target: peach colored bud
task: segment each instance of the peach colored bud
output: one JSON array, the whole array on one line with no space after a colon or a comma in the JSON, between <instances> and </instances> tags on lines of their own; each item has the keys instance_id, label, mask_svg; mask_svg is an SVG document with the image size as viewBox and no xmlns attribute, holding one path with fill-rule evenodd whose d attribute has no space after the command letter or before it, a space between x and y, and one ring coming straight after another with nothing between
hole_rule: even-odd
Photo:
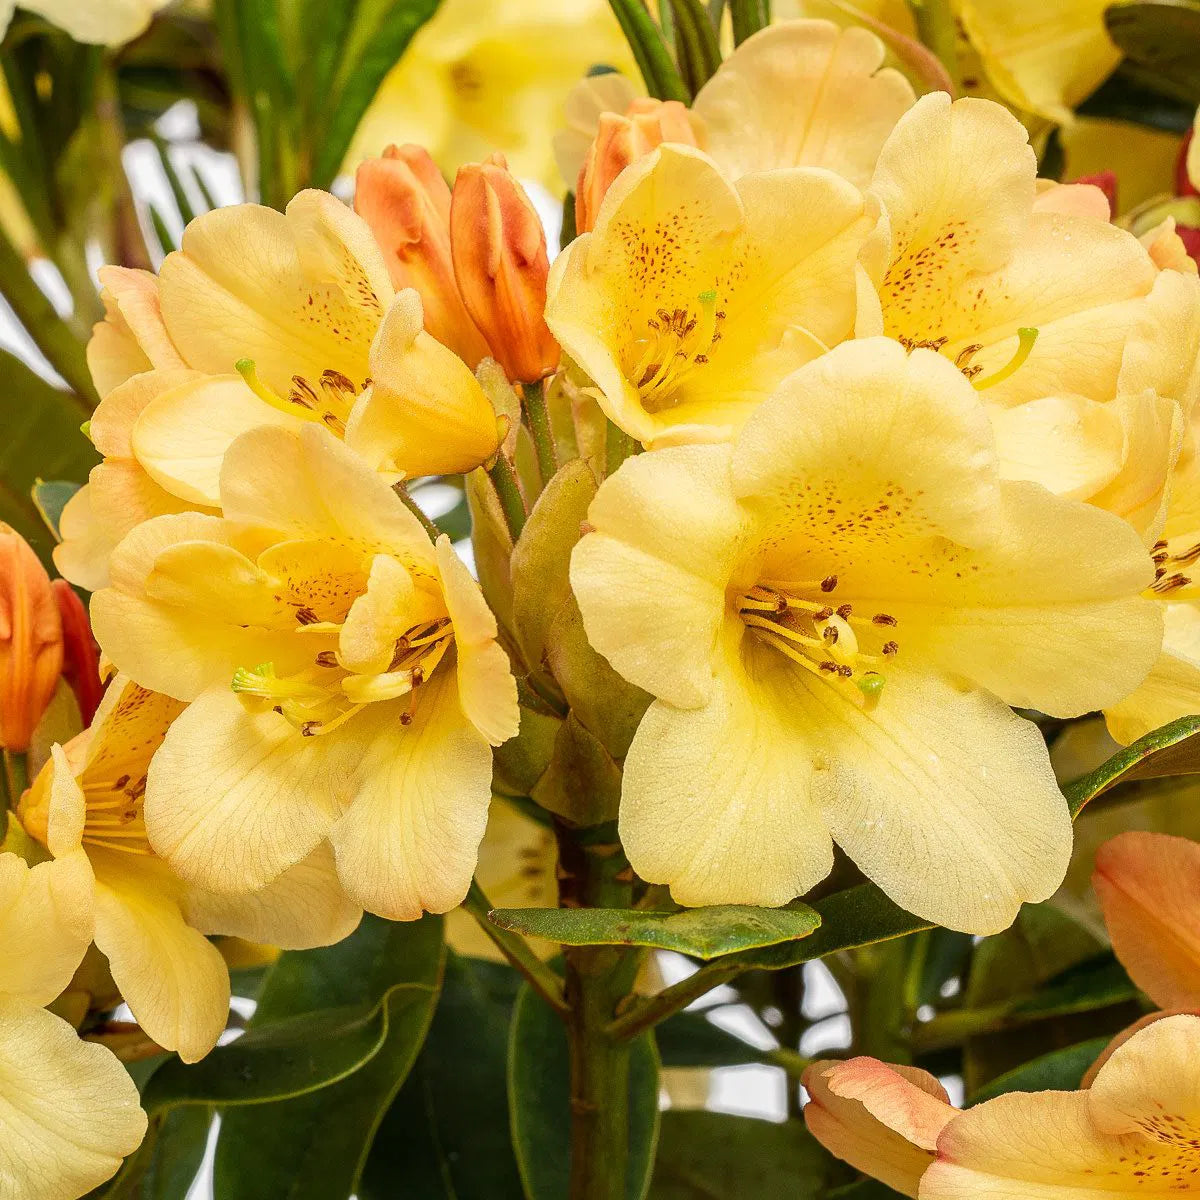
<instances>
[{"instance_id":1,"label":"peach colored bud","mask_svg":"<svg viewBox=\"0 0 1200 1200\"><path fill-rule=\"evenodd\" d=\"M100 676L98 650L93 636L87 611L77 594L66 580L56 578L51 584L60 617L63 639L63 658L62 675L74 692L85 727L90 725L103 693L103 684Z\"/></svg>"},{"instance_id":2,"label":"peach colored bud","mask_svg":"<svg viewBox=\"0 0 1200 1200\"><path fill-rule=\"evenodd\" d=\"M577 233L592 230L601 203L610 186L622 170L664 142L698 145L695 129L686 107L679 102L639 98L630 105L625 115L609 112L601 114L599 127L578 177L575 204Z\"/></svg>"},{"instance_id":3,"label":"peach colored bud","mask_svg":"<svg viewBox=\"0 0 1200 1200\"><path fill-rule=\"evenodd\" d=\"M454 269L464 303L487 340L491 353L513 382L532 383L552 373L558 365L560 351L544 320L549 261L542 223L526 192L508 170L503 156L494 153L486 162L461 167L454 185L450 222Z\"/></svg>"},{"instance_id":4,"label":"peach colored bud","mask_svg":"<svg viewBox=\"0 0 1200 1200\"><path fill-rule=\"evenodd\" d=\"M357 213L366 221L383 253L393 285L398 291L410 287L416 289L422 299L426 331L461 357L473 370L489 352L487 343L465 308L454 274L450 243L451 191L429 154L418 145L388 146L382 157L365 159L357 169L354 207Z\"/></svg>"},{"instance_id":5,"label":"peach colored bud","mask_svg":"<svg viewBox=\"0 0 1200 1200\"><path fill-rule=\"evenodd\" d=\"M61 671L63 656L62 626L49 577L27 542L10 527L0 522L0 745L13 752L27 751L33 733L52 696Z\"/></svg>"}]
</instances>

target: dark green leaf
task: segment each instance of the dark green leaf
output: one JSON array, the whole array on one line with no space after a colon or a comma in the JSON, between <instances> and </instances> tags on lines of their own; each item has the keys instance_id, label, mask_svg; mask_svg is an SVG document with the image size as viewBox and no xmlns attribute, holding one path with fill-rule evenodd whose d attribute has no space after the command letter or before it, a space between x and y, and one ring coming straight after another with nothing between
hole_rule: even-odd
<instances>
[{"instance_id":1,"label":"dark green leaf","mask_svg":"<svg viewBox=\"0 0 1200 1200\"><path fill-rule=\"evenodd\" d=\"M320 96L316 115L329 114L321 123L311 181L314 186L327 187L337 175L358 125L386 75L400 58L418 29L433 16L440 0L358 0L340 7L353 9L353 14L346 23L330 91Z\"/></svg>"},{"instance_id":2,"label":"dark green leaf","mask_svg":"<svg viewBox=\"0 0 1200 1200\"><path fill-rule=\"evenodd\" d=\"M187 1107L173 1110L166 1115L157 1133L153 1153L141 1182L140 1200L179 1200L186 1195L199 1170L206 1149L212 1116L211 1110L206 1107Z\"/></svg>"},{"instance_id":3,"label":"dark green leaf","mask_svg":"<svg viewBox=\"0 0 1200 1200\"><path fill-rule=\"evenodd\" d=\"M1126 62L1076 110L1080 116L1123 121L1182 135L1191 126L1197 101L1182 94L1156 73Z\"/></svg>"},{"instance_id":4,"label":"dark green leaf","mask_svg":"<svg viewBox=\"0 0 1200 1200\"><path fill-rule=\"evenodd\" d=\"M224 1113L214 1168L215 1192L224 1200L259 1200L300 1197L310 1200L343 1200L355 1190L375 1131L414 1062L428 1030L440 984L444 954L441 918L427 917L418 922L395 923L367 915L354 935L331 948L283 954L267 979L247 1037L285 1027L320 1005L367 1002L395 987L419 989L420 1002L409 1005L388 1028L375 1053L348 1078L316 1093Z\"/></svg>"},{"instance_id":5,"label":"dark green leaf","mask_svg":"<svg viewBox=\"0 0 1200 1200\"><path fill-rule=\"evenodd\" d=\"M566 1030L559 1018L527 986L522 988L513 1011L508 1056L508 1087L512 1140L527 1200L566 1200L568 1193L570 1149L569 1065ZM626 1185L627 1200L643 1200L653 1167L658 1129L659 1061L652 1034L644 1034L629 1045L629 1093L630 1147Z\"/></svg>"},{"instance_id":6,"label":"dark green leaf","mask_svg":"<svg viewBox=\"0 0 1200 1200\"><path fill-rule=\"evenodd\" d=\"M1113 40L1135 65L1149 69L1157 77L1192 97L1193 103L1200 99L1200 4L1193 0L1138 0L1138 2L1111 5L1105 12L1105 21Z\"/></svg>"},{"instance_id":7,"label":"dark green leaf","mask_svg":"<svg viewBox=\"0 0 1200 1200\"><path fill-rule=\"evenodd\" d=\"M703 1012L684 1011L674 1015L656 1026L655 1037L663 1067L710 1068L768 1062L768 1057L763 1051L742 1041L737 1037L714 1024Z\"/></svg>"},{"instance_id":8,"label":"dark green leaf","mask_svg":"<svg viewBox=\"0 0 1200 1200\"><path fill-rule=\"evenodd\" d=\"M61 541L60 524L62 511L68 501L82 486L81 482L60 480L45 481L38 479L31 490L31 498L40 516L56 541Z\"/></svg>"},{"instance_id":9,"label":"dark green leaf","mask_svg":"<svg viewBox=\"0 0 1200 1200\"><path fill-rule=\"evenodd\" d=\"M26 538L47 564L54 541L31 495L40 475L83 483L99 458L79 428L88 413L73 394L56 389L11 354L0 350L0 366L5 374L5 386L0 392L0 427L4 432L0 445L0 520L11 525Z\"/></svg>"},{"instance_id":10,"label":"dark green leaf","mask_svg":"<svg viewBox=\"0 0 1200 1200\"><path fill-rule=\"evenodd\" d=\"M648 1200L815 1200L823 1195L835 1163L798 1120L780 1124L752 1118L701 1111L668 1111L662 1115L658 1155Z\"/></svg>"},{"instance_id":11,"label":"dark green leaf","mask_svg":"<svg viewBox=\"0 0 1200 1200\"><path fill-rule=\"evenodd\" d=\"M1066 786L1064 790L1074 818L1094 798L1117 785L1139 780L1200 773L1200 715L1181 718L1150 733L1119 752L1095 770Z\"/></svg>"},{"instance_id":12,"label":"dark green leaf","mask_svg":"<svg viewBox=\"0 0 1200 1200\"><path fill-rule=\"evenodd\" d=\"M451 956L448 960L445 983L430 1032L416 1064L376 1134L358 1192L361 1200L391 1200L397 1196L419 1197L423 1200L523 1200L523 1191L509 1136L509 1118L506 1088L506 1056L510 1015L515 993L497 992L488 970L493 966ZM519 979L514 971L498 968L504 975Z\"/></svg>"},{"instance_id":13,"label":"dark green leaf","mask_svg":"<svg viewBox=\"0 0 1200 1200\"><path fill-rule=\"evenodd\" d=\"M807 905L797 902L785 908L770 909L739 905L714 906L671 913L595 908L565 909L500 909L489 914L489 919L499 927L565 945L638 945L670 950L705 959L808 937L820 926L820 916Z\"/></svg>"},{"instance_id":14,"label":"dark green leaf","mask_svg":"<svg viewBox=\"0 0 1200 1200\"><path fill-rule=\"evenodd\" d=\"M745 40L769 24L769 0L729 0L728 6L731 14L735 45L739 45Z\"/></svg>"},{"instance_id":15,"label":"dark green leaf","mask_svg":"<svg viewBox=\"0 0 1200 1200\"><path fill-rule=\"evenodd\" d=\"M903 1197L902 1193L896 1192L877 1180L869 1179L863 1179L855 1183L836 1189L828 1194L828 1200L896 1200Z\"/></svg>"},{"instance_id":16,"label":"dark green leaf","mask_svg":"<svg viewBox=\"0 0 1200 1200\"><path fill-rule=\"evenodd\" d=\"M1086 1072L1095 1062L1110 1040L1106 1038L1097 1038L1046 1054L1000 1076L972 1095L971 1104L978 1103L1002 1094L1015 1091L1074 1090L1078 1088Z\"/></svg>"}]
</instances>

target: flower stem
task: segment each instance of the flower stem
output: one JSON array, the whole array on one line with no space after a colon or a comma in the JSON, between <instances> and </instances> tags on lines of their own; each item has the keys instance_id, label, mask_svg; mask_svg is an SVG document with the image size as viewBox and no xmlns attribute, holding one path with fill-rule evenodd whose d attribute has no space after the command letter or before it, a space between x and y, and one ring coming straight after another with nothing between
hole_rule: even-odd
<instances>
[{"instance_id":1,"label":"flower stem","mask_svg":"<svg viewBox=\"0 0 1200 1200\"><path fill-rule=\"evenodd\" d=\"M527 426L533 439L542 485L546 485L558 470L556 447L545 398L543 380L522 385L523 399L523 409Z\"/></svg>"},{"instance_id":2,"label":"flower stem","mask_svg":"<svg viewBox=\"0 0 1200 1200\"><path fill-rule=\"evenodd\" d=\"M623 462L637 452L637 443L610 420L607 424L605 444L605 476L613 475Z\"/></svg>"},{"instance_id":3,"label":"flower stem","mask_svg":"<svg viewBox=\"0 0 1200 1200\"><path fill-rule=\"evenodd\" d=\"M393 490L407 508L420 522L431 542L436 543L441 532L434 523L423 511L408 491L405 483L401 481L393 485Z\"/></svg>"},{"instance_id":4,"label":"flower stem","mask_svg":"<svg viewBox=\"0 0 1200 1200\"><path fill-rule=\"evenodd\" d=\"M512 540L516 542L525 524L527 513L516 475L509 460L500 454L493 465L488 470L488 474L495 488Z\"/></svg>"},{"instance_id":5,"label":"flower stem","mask_svg":"<svg viewBox=\"0 0 1200 1200\"><path fill-rule=\"evenodd\" d=\"M959 82L957 30L950 0L908 0L920 40L940 59L955 88Z\"/></svg>"},{"instance_id":6,"label":"flower stem","mask_svg":"<svg viewBox=\"0 0 1200 1200\"><path fill-rule=\"evenodd\" d=\"M487 918L493 907L477 881L473 880L463 905L486 934L514 967L523 974L535 991L561 1016L566 1013L563 981L554 971L539 959L527 943L519 936L493 925Z\"/></svg>"},{"instance_id":7,"label":"flower stem","mask_svg":"<svg viewBox=\"0 0 1200 1200\"><path fill-rule=\"evenodd\" d=\"M606 1031L609 1037L624 1041L635 1037L684 1008L710 991L737 976L744 969L736 964L727 965L718 960L700 969L685 979L637 1003L608 1024Z\"/></svg>"}]
</instances>

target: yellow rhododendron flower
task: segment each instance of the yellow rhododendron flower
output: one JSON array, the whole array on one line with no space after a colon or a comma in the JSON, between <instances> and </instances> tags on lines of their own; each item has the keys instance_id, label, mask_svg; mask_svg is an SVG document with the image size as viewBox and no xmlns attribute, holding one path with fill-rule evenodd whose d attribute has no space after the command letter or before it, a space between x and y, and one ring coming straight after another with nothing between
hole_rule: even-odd
<instances>
[{"instance_id":1,"label":"yellow rhododendron flower","mask_svg":"<svg viewBox=\"0 0 1200 1200\"><path fill-rule=\"evenodd\" d=\"M263 891L233 897L210 893L184 883L150 848L142 812L148 766L183 704L164 695L148 691L119 676L110 684L91 727L64 747L58 746L21 804L19 816L25 828L58 859L74 859L83 851L94 881L88 901L94 917L96 947L107 957L115 984L149 1038L193 1063L210 1051L227 1024L231 983L223 957L204 934L229 934L297 949L330 944L350 934L362 914L340 891L328 846L319 848Z\"/></svg>"},{"instance_id":2,"label":"yellow rhododendron flower","mask_svg":"<svg viewBox=\"0 0 1200 1200\"><path fill-rule=\"evenodd\" d=\"M139 36L148 26L155 13L169 4L172 0L20 0L20 8L33 12L66 31L75 41L97 45L118 46ZM0 37L7 30L18 0L0 0Z\"/></svg>"},{"instance_id":3,"label":"yellow rhododendron flower","mask_svg":"<svg viewBox=\"0 0 1200 1200\"><path fill-rule=\"evenodd\" d=\"M567 98L574 84L593 66L606 65L633 77L637 69L619 26L605 0L561 0L550 6L539 0L495 0L483 8L472 0L444 0L387 78L359 126L346 165L352 170L363 158L380 154L388 144L410 142L424 145L445 172L452 174L461 166L501 150L516 175L559 189L551 145L553 134L562 124Z\"/></svg>"},{"instance_id":4,"label":"yellow rhododendron flower","mask_svg":"<svg viewBox=\"0 0 1200 1200\"><path fill-rule=\"evenodd\" d=\"M0 1195L27 1200L75 1200L114 1175L124 1157L139 1146L147 1126L136 1086L119 1061L105 1047L82 1041L68 1022L44 1010L69 984L92 938L91 875L85 855L78 853L31 867L14 853L0 853Z\"/></svg>"},{"instance_id":5,"label":"yellow rhododendron flower","mask_svg":"<svg viewBox=\"0 0 1200 1200\"><path fill-rule=\"evenodd\" d=\"M887 1064L871 1058L861 1057L842 1062L818 1061L806 1069L801 1079L811 1098L802 1112L809 1131L832 1154L904 1195L916 1198L921 1177L934 1159L939 1135L958 1110L951 1105L944 1087L928 1072L909 1066Z\"/></svg>"},{"instance_id":6,"label":"yellow rhododendron flower","mask_svg":"<svg viewBox=\"0 0 1200 1200\"><path fill-rule=\"evenodd\" d=\"M223 518L192 513L154 518L127 536L112 556L112 585L92 596L92 623L105 654L136 681L186 703L151 763L144 808L150 843L184 880L213 891L236 893L265 886L330 839L346 893L371 912L399 920L453 908L466 894L487 818L492 748L515 734L518 722L515 681L496 638L496 624L476 585L444 536L434 548L418 520L384 481L326 430L309 422L297 431L266 426L243 435L226 454L219 487Z\"/></svg>"},{"instance_id":7,"label":"yellow rhododendron flower","mask_svg":"<svg viewBox=\"0 0 1200 1200\"><path fill-rule=\"evenodd\" d=\"M1092 880L1116 955L1138 987L1163 1009L1200 1009L1200 844L1186 838L1151 832L1129 831L1112 838L1098 849Z\"/></svg>"},{"instance_id":8,"label":"yellow rhododendron flower","mask_svg":"<svg viewBox=\"0 0 1200 1200\"><path fill-rule=\"evenodd\" d=\"M71 581L94 588L106 580L105 550L138 520L166 512L217 507L220 469L225 452L240 433L267 424L290 430L318 423L344 439L380 470L404 477L471 470L493 454L501 440L494 410L476 379L458 357L424 332L420 298L410 288L396 297L381 253L366 223L332 195L307 190L290 201L285 214L250 203L213 210L188 224L179 250L166 256L158 280L142 272L104 271L109 317L98 326L89 349L89 364L104 396L93 435L106 460L64 511L58 566Z\"/></svg>"},{"instance_id":9,"label":"yellow rhododendron flower","mask_svg":"<svg viewBox=\"0 0 1200 1200\"><path fill-rule=\"evenodd\" d=\"M920 1181L920 1200L980 1200L1018 1195L1043 1200L1120 1200L1134 1194L1168 1196L1192 1194L1200 1190L1196 1169L1200 1127L1200 1016L1180 1013L1152 1022L1112 1050L1088 1087L1078 1092L1011 1093L980 1104L953 1118L937 1140L937 1159Z\"/></svg>"},{"instance_id":10,"label":"yellow rhododendron flower","mask_svg":"<svg viewBox=\"0 0 1200 1200\"><path fill-rule=\"evenodd\" d=\"M1117 701L1142 680L1158 652L1163 628L1158 606L1139 595L1154 576L1147 550L1131 527L1109 513L1000 476L986 410L961 372L942 356L880 338L846 343L792 375L749 421L732 447L683 446L631 459L601 487L572 560L571 576L589 640L627 679L656 695L625 760L620 835L636 872L649 882L668 883L680 904L782 904L814 887L831 869L833 840L902 907L936 923L977 934L1004 929L1022 902L1049 897L1063 878L1071 846L1070 822L1039 732L1009 706L1072 717Z\"/></svg>"},{"instance_id":11,"label":"yellow rhododendron flower","mask_svg":"<svg viewBox=\"0 0 1200 1200\"><path fill-rule=\"evenodd\" d=\"M962 1111L950 1106L936 1081L926 1073L869 1059L815 1063L803 1076L813 1098L804 1111L809 1129L832 1153L905 1195L925 1200L1118 1200L1131 1195L1175 1196L1197 1192L1196 1151L1200 1130L1200 1016L1188 1013L1153 1018L1114 1040L1079 1091L1010 1092Z\"/></svg>"},{"instance_id":12,"label":"yellow rhododendron flower","mask_svg":"<svg viewBox=\"0 0 1200 1200\"><path fill-rule=\"evenodd\" d=\"M545 320L563 348L597 384L597 398L610 420L646 444L727 439L784 376L853 332L857 306L856 257L873 222L860 191L830 172L809 167L780 170L729 181L716 163L698 150L666 143L622 173L604 198L593 231L578 238L552 264Z\"/></svg>"}]
</instances>

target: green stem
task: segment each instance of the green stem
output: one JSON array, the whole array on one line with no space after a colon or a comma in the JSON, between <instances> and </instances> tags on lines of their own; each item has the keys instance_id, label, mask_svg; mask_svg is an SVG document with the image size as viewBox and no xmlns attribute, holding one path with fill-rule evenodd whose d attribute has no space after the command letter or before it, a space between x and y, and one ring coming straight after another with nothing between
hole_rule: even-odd
<instances>
[{"instance_id":1,"label":"green stem","mask_svg":"<svg viewBox=\"0 0 1200 1200\"><path fill-rule=\"evenodd\" d=\"M534 443L538 465L543 487L552 479L558 468L556 447L545 398L543 380L522 385L524 414L526 423Z\"/></svg>"},{"instance_id":2,"label":"green stem","mask_svg":"<svg viewBox=\"0 0 1200 1200\"><path fill-rule=\"evenodd\" d=\"M473 879L463 906L512 965L525 976L533 989L560 1015L566 1014L563 980L549 967L539 959L527 943L520 936L499 928L488 921L488 914L493 907L477 881Z\"/></svg>"},{"instance_id":3,"label":"green stem","mask_svg":"<svg viewBox=\"0 0 1200 1200\"><path fill-rule=\"evenodd\" d=\"M14 809L29 783L27 754L23 752L15 752L5 749L3 753L3 778L5 793L5 809Z\"/></svg>"},{"instance_id":4,"label":"green stem","mask_svg":"<svg viewBox=\"0 0 1200 1200\"><path fill-rule=\"evenodd\" d=\"M0 229L0 290L20 322L47 360L73 390L84 413L90 413L98 399L91 380L83 344L77 339L29 274L26 264L5 233Z\"/></svg>"},{"instance_id":5,"label":"green stem","mask_svg":"<svg viewBox=\"0 0 1200 1200\"><path fill-rule=\"evenodd\" d=\"M957 29L951 0L909 0L919 38L941 61L956 89L959 82Z\"/></svg>"},{"instance_id":6,"label":"green stem","mask_svg":"<svg viewBox=\"0 0 1200 1200\"><path fill-rule=\"evenodd\" d=\"M114 63L107 61L100 68L96 85L96 114L99 142L111 172L115 199L114 212L114 227L117 261L124 266L149 270L153 267L139 223L133 193L123 165L122 154L125 147L125 128L120 106Z\"/></svg>"},{"instance_id":7,"label":"green stem","mask_svg":"<svg viewBox=\"0 0 1200 1200\"><path fill-rule=\"evenodd\" d=\"M728 982L743 971L740 965L725 965L719 960L703 967L685 979L635 1004L608 1024L606 1031L610 1037L624 1041L630 1040L683 1009L715 988Z\"/></svg>"},{"instance_id":8,"label":"green stem","mask_svg":"<svg viewBox=\"0 0 1200 1200\"><path fill-rule=\"evenodd\" d=\"M437 527L423 511L408 491L405 483L401 481L393 485L393 490L407 508L417 519L423 527L431 542L436 543L441 531Z\"/></svg>"},{"instance_id":9,"label":"green stem","mask_svg":"<svg viewBox=\"0 0 1200 1200\"><path fill-rule=\"evenodd\" d=\"M500 454L493 465L488 469L488 475L494 485L513 543L518 539L526 521L527 513L516 475L509 460Z\"/></svg>"},{"instance_id":10,"label":"green stem","mask_svg":"<svg viewBox=\"0 0 1200 1200\"><path fill-rule=\"evenodd\" d=\"M613 422L609 421L606 430L606 457L605 470L606 476L613 474L626 459L634 455L637 451L637 445L634 439L620 429Z\"/></svg>"}]
</instances>

